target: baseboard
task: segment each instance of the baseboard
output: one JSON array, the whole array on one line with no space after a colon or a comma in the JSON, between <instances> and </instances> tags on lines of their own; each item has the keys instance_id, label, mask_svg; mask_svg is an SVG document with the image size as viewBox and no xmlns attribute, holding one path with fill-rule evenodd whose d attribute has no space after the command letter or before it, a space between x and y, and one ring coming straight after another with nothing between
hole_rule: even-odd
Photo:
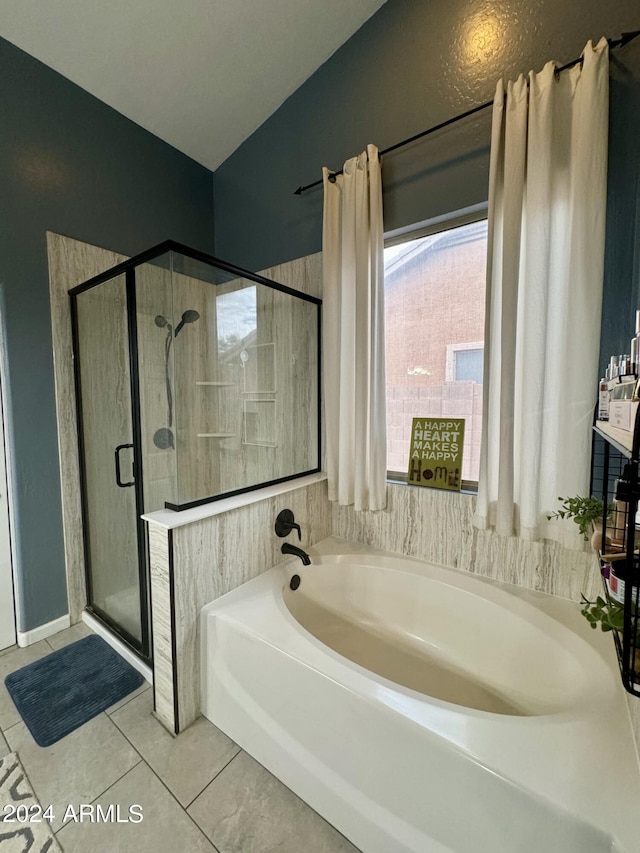
<instances>
[{"instance_id":1,"label":"baseboard","mask_svg":"<svg viewBox=\"0 0 640 853\"><path fill-rule=\"evenodd\" d=\"M25 632L17 631L17 644L21 647L26 647L44 639L70 627L70 614L65 614L64 616L45 624L41 625L34 629Z\"/></svg>"}]
</instances>

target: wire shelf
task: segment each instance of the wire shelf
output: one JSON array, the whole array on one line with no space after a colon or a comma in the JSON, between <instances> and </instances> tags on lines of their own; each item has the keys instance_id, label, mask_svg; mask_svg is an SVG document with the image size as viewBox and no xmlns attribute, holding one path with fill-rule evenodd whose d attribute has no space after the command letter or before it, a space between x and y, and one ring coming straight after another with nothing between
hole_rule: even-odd
<instances>
[{"instance_id":1,"label":"wire shelf","mask_svg":"<svg viewBox=\"0 0 640 853\"><path fill-rule=\"evenodd\" d=\"M602 500L604 506L602 520L594 525L596 532L601 534L600 555L605 599L616 623L621 625L621 630L612 629L624 687L633 695L640 696L640 528L637 517L640 492L638 477L638 462L624 442L602 430L599 423L594 429L591 474L591 495Z\"/></svg>"}]
</instances>

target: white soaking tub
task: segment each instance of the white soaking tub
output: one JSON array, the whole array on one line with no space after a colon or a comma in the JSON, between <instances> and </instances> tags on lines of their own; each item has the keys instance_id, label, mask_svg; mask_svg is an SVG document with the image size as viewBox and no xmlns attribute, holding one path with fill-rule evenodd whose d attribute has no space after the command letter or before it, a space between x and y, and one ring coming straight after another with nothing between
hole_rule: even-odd
<instances>
[{"instance_id":1,"label":"white soaking tub","mask_svg":"<svg viewBox=\"0 0 640 853\"><path fill-rule=\"evenodd\" d=\"M306 567L295 557L206 606L202 612L202 697L204 714L366 853L595 853L640 851L640 776L625 702L609 638L591 631L574 603L498 584L461 572L330 538L309 550L313 565ZM288 586L294 573L302 580L294 592Z\"/></svg>"}]
</instances>

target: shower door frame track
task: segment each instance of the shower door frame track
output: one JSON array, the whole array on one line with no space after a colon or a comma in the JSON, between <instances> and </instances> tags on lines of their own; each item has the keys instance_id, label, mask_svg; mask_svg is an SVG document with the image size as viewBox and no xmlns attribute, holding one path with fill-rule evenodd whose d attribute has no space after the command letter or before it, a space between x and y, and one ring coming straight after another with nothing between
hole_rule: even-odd
<instances>
[{"instance_id":1,"label":"shower door frame track","mask_svg":"<svg viewBox=\"0 0 640 853\"><path fill-rule=\"evenodd\" d=\"M171 251L212 266L216 266L234 275L254 281L301 299L320 306L323 302L320 298L307 294L256 273L247 270L203 252L196 250L172 240L167 240L144 252L130 258L89 279L69 290L69 295L76 295L92 288L97 285L137 267Z\"/></svg>"},{"instance_id":2,"label":"shower door frame track","mask_svg":"<svg viewBox=\"0 0 640 853\"><path fill-rule=\"evenodd\" d=\"M148 591L149 587L148 568L148 541L146 524L142 518L144 511L144 502L142 448L142 435L139 382L138 334L135 273L134 269L127 269L125 275L130 375L132 427L133 438L134 470L138 561L139 596L141 608L141 656L151 665L150 606Z\"/></svg>"},{"instance_id":3,"label":"shower door frame track","mask_svg":"<svg viewBox=\"0 0 640 853\"><path fill-rule=\"evenodd\" d=\"M71 308L71 322L74 369L74 384L76 403L76 412L84 559L84 569L87 598L86 610L94 616L125 643L140 659L152 667L150 624L150 610L148 596L147 551L148 547L146 525L142 519L143 493L142 466L140 457L141 439L141 427L138 388L137 327L136 322L135 275L133 270L125 270L125 283L128 349L130 378L132 429L134 448L134 465L135 477L134 488L136 508L136 539L138 562L138 578L141 607L141 639L136 638L95 603L90 568L91 559L90 544L90 527L87 506L87 489L79 351L79 336L77 298L78 288L69 291ZM116 278L117 274L104 279Z\"/></svg>"}]
</instances>

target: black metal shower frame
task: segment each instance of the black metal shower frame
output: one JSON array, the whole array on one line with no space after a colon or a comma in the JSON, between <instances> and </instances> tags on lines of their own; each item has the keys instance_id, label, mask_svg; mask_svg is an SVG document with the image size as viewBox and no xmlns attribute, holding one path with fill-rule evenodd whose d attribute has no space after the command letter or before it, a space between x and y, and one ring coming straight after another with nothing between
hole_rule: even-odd
<instances>
[{"instance_id":1,"label":"black metal shower frame","mask_svg":"<svg viewBox=\"0 0 640 853\"><path fill-rule=\"evenodd\" d=\"M148 548L145 524L141 517L143 510L143 488L141 454L141 434L138 386L137 331L135 320L136 307L135 274L132 269L125 269L113 274L113 267L110 275L103 275L91 287L116 278L125 273L125 286L130 373L131 407L135 476L133 484L136 508L136 537L138 560L138 578L141 613L141 639L136 638L96 603L90 569L91 557L91 528L87 506L87 475L85 463L85 449L79 351L79 334L77 296L89 288L84 284L70 290L72 335L77 423L77 429L81 500L81 510L85 564L85 577L87 596L87 610L99 619L143 660L148 664L152 665L149 610L147 558Z\"/></svg>"},{"instance_id":2,"label":"black metal shower frame","mask_svg":"<svg viewBox=\"0 0 640 853\"><path fill-rule=\"evenodd\" d=\"M98 617L144 660L151 664L148 575L148 542L146 525L142 518L144 511L144 475L142 453L142 434L140 404L140 383L137 340L135 268L170 252L175 252L186 257L317 305L317 467L302 472L181 504L165 501L165 508L178 512L273 485L294 480L320 471L322 454L321 437L321 362L322 300L172 240L167 240L93 277L69 290L71 315L81 494L81 510L83 526L88 609ZM141 641L128 632L93 602L92 582L89 570L90 556L89 544L90 534L87 506L87 494L79 353L79 338L77 300L78 295L125 274L130 375L136 511L140 596L142 616Z\"/></svg>"}]
</instances>

